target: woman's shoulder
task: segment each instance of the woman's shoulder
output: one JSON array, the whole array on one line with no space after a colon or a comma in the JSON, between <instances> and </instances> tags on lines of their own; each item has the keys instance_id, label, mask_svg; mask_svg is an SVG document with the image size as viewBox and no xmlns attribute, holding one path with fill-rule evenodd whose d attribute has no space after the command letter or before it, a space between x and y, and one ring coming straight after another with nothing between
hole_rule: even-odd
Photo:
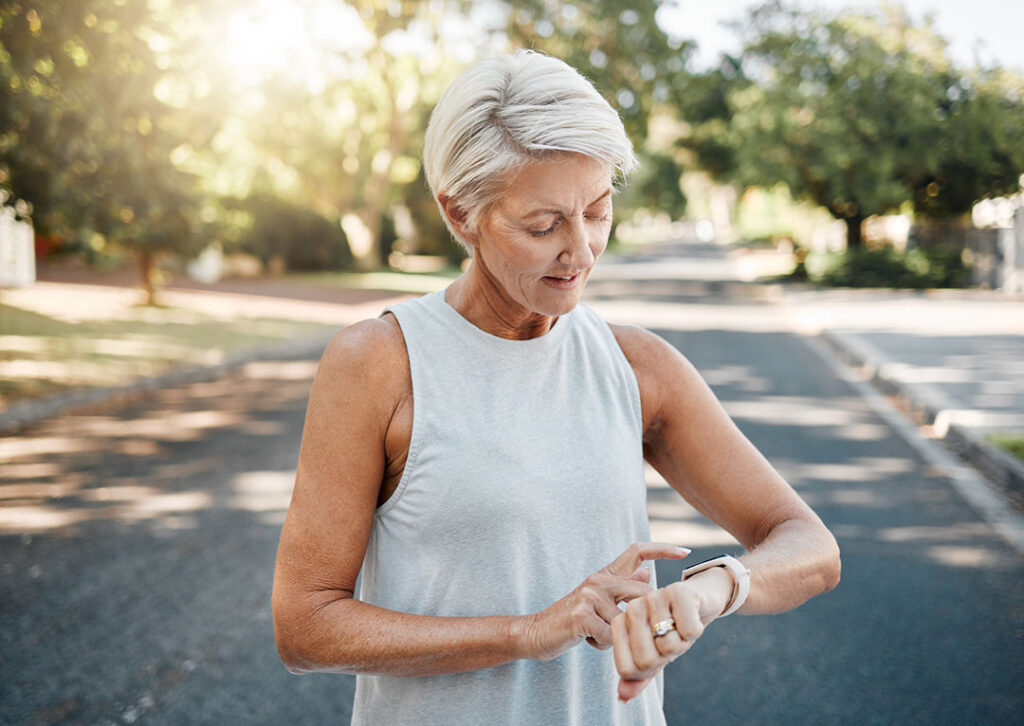
<instances>
[{"instance_id":1,"label":"woman's shoulder","mask_svg":"<svg viewBox=\"0 0 1024 726\"><path fill-rule=\"evenodd\" d=\"M339 330L328 343L321 358L318 375L345 387L360 385L367 392L386 395L393 390L401 390L409 375L408 357L402 332L394 316L388 313L378 318L361 321Z\"/></svg>"},{"instance_id":2,"label":"woman's shoulder","mask_svg":"<svg viewBox=\"0 0 1024 726\"><path fill-rule=\"evenodd\" d=\"M696 369L683 354L662 337L639 326L608 323L636 377L641 396L645 419L645 427L659 417L664 403L682 390L704 385L703 380Z\"/></svg>"},{"instance_id":3,"label":"woman's shoulder","mask_svg":"<svg viewBox=\"0 0 1024 726\"><path fill-rule=\"evenodd\" d=\"M627 359L635 369L640 368L644 370L657 370L660 364L668 359L681 355L666 340L652 332L636 325L607 323Z\"/></svg>"}]
</instances>

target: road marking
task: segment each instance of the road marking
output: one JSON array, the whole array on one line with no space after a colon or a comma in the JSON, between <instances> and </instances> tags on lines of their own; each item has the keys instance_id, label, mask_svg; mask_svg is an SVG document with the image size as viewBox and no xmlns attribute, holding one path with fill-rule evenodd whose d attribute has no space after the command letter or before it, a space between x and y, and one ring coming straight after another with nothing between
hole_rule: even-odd
<instances>
[{"instance_id":1,"label":"road marking","mask_svg":"<svg viewBox=\"0 0 1024 726\"><path fill-rule=\"evenodd\" d=\"M800 337L837 377L854 388L872 410L890 426L939 473L948 479L953 487L984 520L1019 554L1024 555L1024 517L977 471L963 463L936 441L928 438L867 381L835 355L819 337L801 333Z\"/></svg>"}]
</instances>

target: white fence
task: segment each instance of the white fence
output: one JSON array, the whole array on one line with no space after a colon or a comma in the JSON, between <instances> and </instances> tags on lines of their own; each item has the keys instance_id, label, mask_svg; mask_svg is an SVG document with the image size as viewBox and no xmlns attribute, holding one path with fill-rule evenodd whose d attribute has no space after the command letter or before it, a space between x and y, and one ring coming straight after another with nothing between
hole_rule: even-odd
<instances>
[{"instance_id":1,"label":"white fence","mask_svg":"<svg viewBox=\"0 0 1024 726\"><path fill-rule=\"evenodd\" d=\"M35 267L34 234L31 224L17 220L13 209L6 206L0 206L0 287L30 287L35 281L36 272Z\"/></svg>"},{"instance_id":2,"label":"white fence","mask_svg":"<svg viewBox=\"0 0 1024 726\"><path fill-rule=\"evenodd\" d=\"M1014 226L1012 230L1008 230L1003 262L1004 270L1002 285L1003 289L1010 293L1024 293L1024 206L1016 210L1014 217Z\"/></svg>"}]
</instances>

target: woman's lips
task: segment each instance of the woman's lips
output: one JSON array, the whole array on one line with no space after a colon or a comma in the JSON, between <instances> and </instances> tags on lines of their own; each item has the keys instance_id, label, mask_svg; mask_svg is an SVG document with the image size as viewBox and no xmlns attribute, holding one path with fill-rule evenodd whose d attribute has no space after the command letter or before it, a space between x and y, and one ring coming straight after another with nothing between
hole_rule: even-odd
<instances>
[{"instance_id":1,"label":"woman's lips","mask_svg":"<svg viewBox=\"0 0 1024 726\"><path fill-rule=\"evenodd\" d=\"M546 276L541 279L548 285L560 289L570 289L574 287L581 277L581 273L577 273L567 276Z\"/></svg>"}]
</instances>

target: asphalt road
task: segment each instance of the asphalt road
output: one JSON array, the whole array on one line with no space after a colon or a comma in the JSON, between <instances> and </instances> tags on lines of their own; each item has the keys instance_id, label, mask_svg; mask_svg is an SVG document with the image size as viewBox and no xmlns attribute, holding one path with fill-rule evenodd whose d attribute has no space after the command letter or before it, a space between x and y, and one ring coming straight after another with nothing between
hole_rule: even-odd
<instances>
[{"instance_id":1,"label":"asphalt road","mask_svg":"<svg viewBox=\"0 0 1024 726\"><path fill-rule=\"evenodd\" d=\"M292 676L280 665L274 648L269 600L277 540L295 466L306 396L315 361L255 363L213 382L164 391L141 404L50 421L0 443L0 723L291 724L348 723L353 678L333 675ZM621 295L648 296L644 306L621 313L624 319L650 314L650 324L698 365L741 427L835 531L843 551L844 579L836 590L791 613L770 617L732 617L713 624L695 648L666 671L666 711L670 724L1008 724L1024 720L1024 563L906 443L799 336L787 331L769 303L721 295L721 286L664 281L633 285L595 279L590 299L612 318ZM693 546L697 557L734 549L727 536L687 507L652 477L650 495L654 535ZM679 567L658 567L663 582Z\"/></svg>"}]
</instances>

